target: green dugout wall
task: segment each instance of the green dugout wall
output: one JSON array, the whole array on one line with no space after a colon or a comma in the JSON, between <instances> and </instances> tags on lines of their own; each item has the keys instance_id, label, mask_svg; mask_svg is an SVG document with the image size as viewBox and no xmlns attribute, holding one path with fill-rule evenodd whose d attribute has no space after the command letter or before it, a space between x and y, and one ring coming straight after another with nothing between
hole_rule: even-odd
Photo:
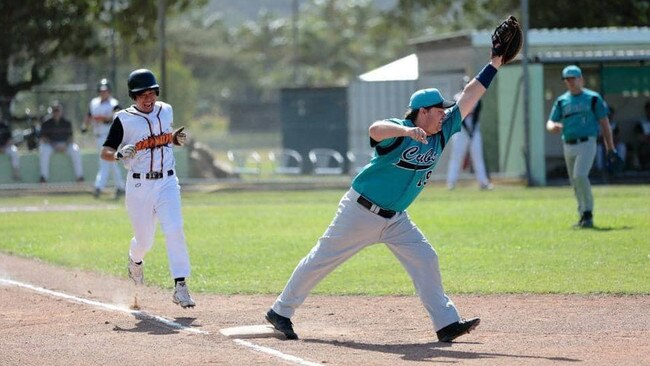
<instances>
[{"instance_id":1,"label":"green dugout wall","mask_svg":"<svg viewBox=\"0 0 650 366\"><path fill-rule=\"evenodd\" d=\"M75 182L75 177L71 161L68 155L64 153L55 153L51 155L50 166L50 172L49 183ZM40 178L40 167L38 151L21 151L19 148L20 162L20 169L23 183L38 183ZM92 185L95 179L99 163L99 155L97 151L93 150L82 150L82 162L85 181L85 185ZM179 178L184 178L189 177L189 158L188 149L184 147L180 148L174 148L174 155L176 162L176 173ZM4 154L0 154L0 184L10 184L15 183L12 178L10 161L8 156ZM109 186L113 185L112 177L108 181ZM126 178L126 170L123 170L123 177ZM123 163L118 163L120 167Z\"/></svg>"},{"instance_id":2,"label":"green dugout wall","mask_svg":"<svg viewBox=\"0 0 650 366\"><path fill-rule=\"evenodd\" d=\"M500 67L497 77L498 145L498 171L510 176L526 177L526 144L524 112L523 67L518 65ZM533 185L546 185L546 177L544 141L545 132L543 96L543 64L528 64L529 84L529 143L528 150L530 154L530 177Z\"/></svg>"}]
</instances>

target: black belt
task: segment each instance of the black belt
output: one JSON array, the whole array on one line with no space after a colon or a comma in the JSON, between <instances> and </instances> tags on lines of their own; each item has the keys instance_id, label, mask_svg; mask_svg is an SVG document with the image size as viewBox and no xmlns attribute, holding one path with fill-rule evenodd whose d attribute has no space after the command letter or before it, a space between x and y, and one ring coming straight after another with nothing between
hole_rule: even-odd
<instances>
[{"instance_id":1,"label":"black belt","mask_svg":"<svg viewBox=\"0 0 650 366\"><path fill-rule=\"evenodd\" d=\"M362 196L360 196L357 200L358 203L367 209L376 214L382 217L389 219L396 215L396 211L388 210L381 208Z\"/></svg>"},{"instance_id":2,"label":"black belt","mask_svg":"<svg viewBox=\"0 0 650 366\"><path fill-rule=\"evenodd\" d=\"M164 178L164 176L163 172L153 171L151 172L145 173L144 178L147 179L159 179ZM132 176L135 179L141 179L142 175L141 173L133 173ZM174 175L174 171L172 170L168 170L167 172L167 176L172 176Z\"/></svg>"},{"instance_id":3,"label":"black belt","mask_svg":"<svg viewBox=\"0 0 650 366\"><path fill-rule=\"evenodd\" d=\"M589 139L589 137L583 137L581 138L565 140L564 142L567 144L573 145L576 144L588 141Z\"/></svg>"}]
</instances>

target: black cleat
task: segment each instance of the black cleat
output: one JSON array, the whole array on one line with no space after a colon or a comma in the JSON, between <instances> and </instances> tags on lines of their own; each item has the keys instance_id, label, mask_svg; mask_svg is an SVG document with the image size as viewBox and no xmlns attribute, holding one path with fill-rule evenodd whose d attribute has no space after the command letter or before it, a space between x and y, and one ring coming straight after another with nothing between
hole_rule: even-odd
<instances>
[{"instance_id":1,"label":"black cleat","mask_svg":"<svg viewBox=\"0 0 650 366\"><path fill-rule=\"evenodd\" d=\"M298 335L294 332L291 320L278 314L271 308L267 313L265 317L267 321L273 325L277 330L281 332L285 335L287 339L294 340L298 339Z\"/></svg>"},{"instance_id":2,"label":"black cleat","mask_svg":"<svg viewBox=\"0 0 650 366\"><path fill-rule=\"evenodd\" d=\"M448 325L436 332L438 338L440 342L450 342L458 337L468 333L476 328L480 324L480 319L478 317L470 319L458 321Z\"/></svg>"},{"instance_id":3,"label":"black cleat","mask_svg":"<svg viewBox=\"0 0 650 366\"><path fill-rule=\"evenodd\" d=\"M574 225L574 227L579 228L592 228L594 227L593 220L593 215L591 211L585 211L581 216L581 218L579 222Z\"/></svg>"},{"instance_id":4,"label":"black cleat","mask_svg":"<svg viewBox=\"0 0 650 366\"><path fill-rule=\"evenodd\" d=\"M580 222L580 227L583 228L592 228L594 227L593 220L591 219L585 219Z\"/></svg>"}]
</instances>

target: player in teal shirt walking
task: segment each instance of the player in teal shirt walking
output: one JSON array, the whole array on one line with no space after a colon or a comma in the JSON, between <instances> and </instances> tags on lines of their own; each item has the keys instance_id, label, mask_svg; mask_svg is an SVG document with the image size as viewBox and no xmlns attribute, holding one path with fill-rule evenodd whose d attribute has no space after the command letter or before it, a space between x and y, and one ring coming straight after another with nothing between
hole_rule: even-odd
<instances>
[{"instance_id":1,"label":"player in teal shirt walking","mask_svg":"<svg viewBox=\"0 0 650 366\"><path fill-rule=\"evenodd\" d=\"M290 319L312 290L322 279L339 265L368 245L384 242L407 271L413 282L417 292L431 319L439 341L448 342L474 329L480 322L479 318L463 320L454 304L445 293L442 285L438 256L423 234L405 211L422 190L431 176L433 170L451 136L460 130L461 122L472 110L487 89L502 62L502 58L496 55L464 89L457 103L443 98L437 88L417 90L412 96L404 119L389 119L374 122L369 129L370 142L375 151L373 159L353 180L351 189L342 197L333 221L309 254L300 261L282 292L266 315L266 319L290 339L298 339Z\"/></svg>"},{"instance_id":2,"label":"player in teal shirt walking","mask_svg":"<svg viewBox=\"0 0 650 366\"><path fill-rule=\"evenodd\" d=\"M583 87L583 81L581 69L577 66L571 65L564 68L562 72L562 77L568 90L557 98L551 111L546 127L549 132L562 133L564 157L569 178L577 200L580 219L576 226L584 228L593 228L593 210L594 204L590 181L588 176L595 159L597 148L597 136L601 129L607 155L616 154L608 114L607 105L598 93Z\"/></svg>"}]
</instances>

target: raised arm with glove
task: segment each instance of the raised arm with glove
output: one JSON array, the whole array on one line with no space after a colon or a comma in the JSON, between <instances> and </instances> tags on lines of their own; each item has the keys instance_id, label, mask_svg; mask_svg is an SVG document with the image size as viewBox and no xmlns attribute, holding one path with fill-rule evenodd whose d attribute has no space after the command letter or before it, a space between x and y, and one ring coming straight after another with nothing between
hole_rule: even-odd
<instances>
[{"instance_id":1,"label":"raised arm with glove","mask_svg":"<svg viewBox=\"0 0 650 366\"><path fill-rule=\"evenodd\" d=\"M506 64L512 61L518 54L523 44L523 33L520 25L517 19L511 15L496 28L491 37L492 41L492 56L502 56L502 63Z\"/></svg>"}]
</instances>

